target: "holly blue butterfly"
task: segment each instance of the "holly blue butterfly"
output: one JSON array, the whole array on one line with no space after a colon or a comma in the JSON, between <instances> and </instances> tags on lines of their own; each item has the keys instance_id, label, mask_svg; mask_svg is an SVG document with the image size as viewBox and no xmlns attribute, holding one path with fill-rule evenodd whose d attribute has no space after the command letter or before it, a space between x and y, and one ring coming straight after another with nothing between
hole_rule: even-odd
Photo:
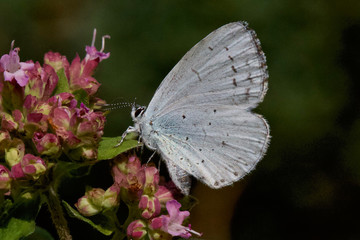
<instances>
[{"instance_id":1,"label":"holly blue butterfly","mask_svg":"<svg viewBox=\"0 0 360 240\"><path fill-rule=\"evenodd\" d=\"M131 132L137 132L140 136L141 141L150 149L158 152L166 164L171 178L177 187L185 194L189 194L191 175L212 188L220 188L231 184L240 179L250 172L261 159L266 151L269 141L269 127L265 119L259 115L251 112L263 99L268 88L268 75L265 55L260 47L260 43L254 31L248 28L247 22L234 22L223 26L211 33L192 48L177 64L164 79L156 91L148 107L133 107L132 116L134 123L134 127L129 127L123 136Z\"/></svg>"}]
</instances>

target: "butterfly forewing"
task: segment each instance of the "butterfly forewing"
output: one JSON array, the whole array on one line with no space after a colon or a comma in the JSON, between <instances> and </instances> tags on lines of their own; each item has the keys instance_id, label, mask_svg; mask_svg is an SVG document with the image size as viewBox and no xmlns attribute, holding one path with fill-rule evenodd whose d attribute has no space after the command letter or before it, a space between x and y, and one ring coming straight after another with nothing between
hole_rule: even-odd
<instances>
[{"instance_id":1,"label":"butterfly forewing","mask_svg":"<svg viewBox=\"0 0 360 240\"><path fill-rule=\"evenodd\" d=\"M255 107L263 98L267 89L267 82L268 78L266 62L258 40L254 31L248 29L247 25L241 22L236 22L225 25L211 33L192 48L179 62L165 78L157 90L147 109L147 114L156 117L162 114L166 114L168 110L180 107L212 102L215 104L236 105L244 109Z\"/></svg>"}]
</instances>

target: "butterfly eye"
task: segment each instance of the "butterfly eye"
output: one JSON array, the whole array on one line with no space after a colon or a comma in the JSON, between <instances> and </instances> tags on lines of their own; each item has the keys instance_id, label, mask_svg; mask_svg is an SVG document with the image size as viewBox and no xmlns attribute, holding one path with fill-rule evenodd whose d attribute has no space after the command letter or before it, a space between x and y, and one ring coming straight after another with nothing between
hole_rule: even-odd
<instances>
[{"instance_id":1,"label":"butterfly eye","mask_svg":"<svg viewBox=\"0 0 360 240\"><path fill-rule=\"evenodd\" d=\"M142 112L143 114L144 108L145 107L141 107L137 108L134 115L135 115L135 118L138 117Z\"/></svg>"}]
</instances>

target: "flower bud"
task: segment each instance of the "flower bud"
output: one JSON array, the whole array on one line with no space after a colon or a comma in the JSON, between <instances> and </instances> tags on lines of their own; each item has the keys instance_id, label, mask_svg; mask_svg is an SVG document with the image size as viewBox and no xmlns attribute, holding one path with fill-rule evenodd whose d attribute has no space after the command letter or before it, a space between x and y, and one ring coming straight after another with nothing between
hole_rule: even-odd
<instances>
[{"instance_id":1,"label":"flower bud","mask_svg":"<svg viewBox=\"0 0 360 240\"><path fill-rule=\"evenodd\" d=\"M5 112L1 112L0 114L1 122L1 129L4 130L8 131L10 132L18 129L18 124L11 115Z\"/></svg>"},{"instance_id":2,"label":"flower bud","mask_svg":"<svg viewBox=\"0 0 360 240\"><path fill-rule=\"evenodd\" d=\"M107 209L118 206L119 204L119 199L120 187L118 187L115 183L114 185L108 188L104 194L102 205L105 209Z\"/></svg>"},{"instance_id":3,"label":"flower bud","mask_svg":"<svg viewBox=\"0 0 360 240\"><path fill-rule=\"evenodd\" d=\"M20 162L22 159L25 153L25 144L20 139L16 138L14 138L10 143L5 150L5 160L7 164L11 167Z\"/></svg>"},{"instance_id":4,"label":"flower bud","mask_svg":"<svg viewBox=\"0 0 360 240\"><path fill-rule=\"evenodd\" d=\"M11 137L9 133L10 132L0 130L0 156L3 156L5 153L5 149L8 148L8 144L9 145L11 141Z\"/></svg>"},{"instance_id":5,"label":"flower bud","mask_svg":"<svg viewBox=\"0 0 360 240\"><path fill-rule=\"evenodd\" d=\"M147 232L146 227L147 227L145 222L141 220L135 220L128 225L127 230L127 234L130 239L137 240L144 239L147 234Z\"/></svg>"},{"instance_id":6,"label":"flower bud","mask_svg":"<svg viewBox=\"0 0 360 240\"><path fill-rule=\"evenodd\" d=\"M85 195L86 195L93 204L100 207L102 206L102 204L104 197L105 191L103 189L99 188L91 188L90 190L86 191Z\"/></svg>"},{"instance_id":7,"label":"flower bud","mask_svg":"<svg viewBox=\"0 0 360 240\"><path fill-rule=\"evenodd\" d=\"M100 206L96 206L90 199L89 201L89 197L85 195L86 196L81 197L75 205L78 210L82 215L87 216L92 216L97 214L101 212L101 210L102 210Z\"/></svg>"},{"instance_id":8,"label":"flower bud","mask_svg":"<svg viewBox=\"0 0 360 240\"><path fill-rule=\"evenodd\" d=\"M11 186L11 183L10 172L4 165L0 165L0 193L6 193L10 190Z\"/></svg>"},{"instance_id":9,"label":"flower bud","mask_svg":"<svg viewBox=\"0 0 360 240\"><path fill-rule=\"evenodd\" d=\"M144 192L145 194L154 195L156 192L158 187L159 179L159 174L157 168L153 167L146 167L145 170L145 179Z\"/></svg>"}]
</instances>

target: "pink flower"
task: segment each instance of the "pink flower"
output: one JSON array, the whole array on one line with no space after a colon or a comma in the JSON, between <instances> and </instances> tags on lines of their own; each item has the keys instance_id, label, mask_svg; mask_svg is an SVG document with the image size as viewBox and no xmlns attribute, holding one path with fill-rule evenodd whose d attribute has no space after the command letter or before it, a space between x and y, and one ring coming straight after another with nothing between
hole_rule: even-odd
<instances>
[{"instance_id":1,"label":"pink flower","mask_svg":"<svg viewBox=\"0 0 360 240\"><path fill-rule=\"evenodd\" d=\"M166 203L166 208L169 214L170 215L163 215L157 218L153 219L150 226L154 229L161 229L161 230L170 234L173 236L179 236L184 238L188 238L191 237L191 233L201 236L201 234L194 231L189 227L186 227L182 225L185 218L186 218L191 214L187 211L180 211L181 204L175 200L171 200Z\"/></svg>"},{"instance_id":2,"label":"pink flower","mask_svg":"<svg viewBox=\"0 0 360 240\"><path fill-rule=\"evenodd\" d=\"M10 132L17 130L19 125L18 124L13 118L12 115L9 114L5 112L1 112L0 114L1 122L1 129Z\"/></svg>"},{"instance_id":3,"label":"pink flower","mask_svg":"<svg viewBox=\"0 0 360 240\"><path fill-rule=\"evenodd\" d=\"M74 117L75 113L75 109L73 109L66 107L56 107L52 112L49 117L49 122L52 127L55 131L57 136L61 138L67 147L71 149L74 149L80 146L81 140L78 138L76 136L73 132L74 127L76 118Z\"/></svg>"},{"instance_id":4,"label":"pink flower","mask_svg":"<svg viewBox=\"0 0 360 240\"><path fill-rule=\"evenodd\" d=\"M169 190L164 186L160 186L159 185L158 190L155 194L155 197L158 198L159 201L161 205L161 207L165 207L166 202L167 202L174 199L172 192Z\"/></svg>"},{"instance_id":5,"label":"pink flower","mask_svg":"<svg viewBox=\"0 0 360 240\"><path fill-rule=\"evenodd\" d=\"M71 108L76 108L77 104L77 102L73 94L66 92L64 92L56 95L48 99L47 103L51 105L51 106L58 107L65 106Z\"/></svg>"},{"instance_id":6,"label":"pink flower","mask_svg":"<svg viewBox=\"0 0 360 240\"><path fill-rule=\"evenodd\" d=\"M4 165L0 165L0 193L5 193L6 195L9 191L11 187L11 181L10 172Z\"/></svg>"},{"instance_id":7,"label":"pink flower","mask_svg":"<svg viewBox=\"0 0 360 240\"><path fill-rule=\"evenodd\" d=\"M115 183L120 187L127 189L132 199L133 198L139 199L143 191L143 187L145 182L145 176L144 169L141 165L141 163L138 157L134 156L127 157L126 155L121 155L114 160L114 165L112 168L112 172Z\"/></svg>"},{"instance_id":8,"label":"pink flower","mask_svg":"<svg viewBox=\"0 0 360 240\"><path fill-rule=\"evenodd\" d=\"M35 132L33 136L32 140L39 154L48 155L54 155L58 154L61 149L60 143L56 135L51 133Z\"/></svg>"},{"instance_id":9,"label":"pink flower","mask_svg":"<svg viewBox=\"0 0 360 240\"><path fill-rule=\"evenodd\" d=\"M19 86L23 87L28 83L29 77L27 76L25 71L32 69L35 65L32 63L28 63L20 62L20 59L18 55L19 48L12 49L14 45L14 41L13 40L11 44L11 49L9 53L2 56L0 60L1 65L4 70L4 77L5 81L10 81L14 79L15 79Z\"/></svg>"},{"instance_id":10,"label":"pink flower","mask_svg":"<svg viewBox=\"0 0 360 240\"><path fill-rule=\"evenodd\" d=\"M144 239L147 234L146 225L146 224L144 221L140 220L135 220L128 225L127 230L127 234L130 239L137 240Z\"/></svg>"},{"instance_id":11,"label":"pink flower","mask_svg":"<svg viewBox=\"0 0 360 240\"><path fill-rule=\"evenodd\" d=\"M145 194L154 195L156 192L158 187L159 181L159 174L157 168L153 167L146 167L145 170L145 177L144 192Z\"/></svg>"},{"instance_id":12,"label":"pink flower","mask_svg":"<svg viewBox=\"0 0 360 240\"><path fill-rule=\"evenodd\" d=\"M149 219L159 215L161 210L161 206L159 201L158 198L146 195L142 195L140 199L139 205L139 209L143 210L141 216L147 219Z\"/></svg>"},{"instance_id":13,"label":"pink flower","mask_svg":"<svg viewBox=\"0 0 360 240\"><path fill-rule=\"evenodd\" d=\"M19 178L28 177L34 180L38 179L41 175L45 173L46 169L46 165L44 161L39 157L35 156L31 154L26 154L21 161L21 162L13 166L11 170L13 178Z\"/></svg>"},{"instance_id":14,"label":"pink flower","mask_svg":"<svg viewBox=\"0 0 360 240\"><path fill-rule=\"evenodd\" d=\"M30 71L28 71L29 80L28 84L25 89L25 94L34 96L36 99L45 101L50 97L57 85L58 81L58 77L53 67L49 65L45 64L44 64L42 68L41 65L37 62L36 61L34 68Z\"/></svg>"},{"instance_id":15,"label":"pink flower","mask_svg":"<svg viewBox=\"0 0 360 240\"><path fill-rule=\"evenodd\" d=\"M99 62L110 57L110 53L105 53L103 52L105 48L105 39L110 39L110 36L108 35L103 36L102 39L102 48L98 52L94 45L95 44L96 34L96 29L94 29L93 33L93 37L91 46L86 46L86 48L85 49L87 54L86 55L84 60L86 61L90 60L99 59Z\"/></svg>"},{"instance_id":16,"label":"pink flower","mask_svg":"<svg viewBox=\"0 0 360 240\"><path fill-rule=\"evenodd\" d=\"M89 95L93 95L98 89L100 85L96 79L92 77L93 73L99 62L109 57L111 53L104 53L105 41L106 38L111 38L107 35L103 36L102 48L98 52L94 45L95 41L96 33L95 29L91 46L86 46L86 51L87 53L84 59L81 61L79 56L77 55L70 65L69 70L69 74L68 76L70 88L72 92L81 89L85 90Z\"/></svg>"},{"instance_id":17,"label":"pink flower","mask_svg":"<svg viewBox=\"0 0 360 240\"><path fill-rule=\"evenodd\" d=\"M64 69L66 75L68 79L69 77L69 67L70 65L66 57L67 56L62 56L60 53L56 52L55 53L50 51L44 55L44 63L49 65L53 67L55 71L56 72L57 72L62 69Z\"/></svg>"},{"instance_id":18,"label":"pink flower","mask_svg":"<svg viewBox=\"0 0 360 240\"><path fill-rule=\"evenodd\" d=\"M97 66L98 65L98 61L94 60L86 61L88 62L82 61L81 63L80 58L78 54L72 62L69 69L70 76L69 81L71 91L73 92L77 90L82 89L86 91L88 95L92 95L95 94L100 86L100 84L96 79L92 77L93 72Z\"/></svg>"}]
</instances>

